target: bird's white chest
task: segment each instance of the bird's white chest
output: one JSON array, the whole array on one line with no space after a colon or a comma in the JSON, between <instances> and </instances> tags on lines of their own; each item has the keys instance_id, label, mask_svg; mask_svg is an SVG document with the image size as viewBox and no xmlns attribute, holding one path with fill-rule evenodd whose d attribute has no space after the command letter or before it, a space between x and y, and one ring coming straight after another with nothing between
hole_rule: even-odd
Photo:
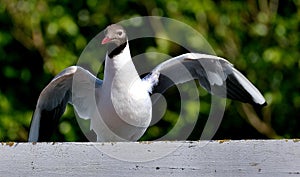
<instances>
[{"instance_id":1,"label":"bird's white chest","mask_svg":"<svg viewBox=\"0 0 300 177\"><path fill-rule=\"evenodd\" d=\"M152 105L150 97L146 90L140 89L141 85L139 83L135 83L130 86L132 87L120 86L115 86L111 89L109 93L104 94L101 96L100 103L98 108L101 116L100 118L102 123L98 124L100 126L93 128L97 134L98 138L102 141L108 139L117 141L121 141L126 140L135 141L139 139L144 133L148 127L151 121L152 113Z\"/></svg>"},{"instance_id":2,"label":"bird's white chest","mask_svg":"<svg viewBox=\"0 0 300 177\"><path fill-rule=\"evenodd\" d=\"M112 139L118 141L123 139L135 141L139 139L143 134L145 132L151 121L152 115L152 103L148 92L144 84L141 80L138 75L132 62L117 62L120 58L115 58L112 60L108 59L106 63L106 69L105 76L102 87L102 90L99 101L98 108L100 115L100 120L104 122L98 124L100 128L95 127L93 128L97 134L98 137L102 137L98 140ZM103 123L108 127L103 130ZM113 130L111 132L106 129ZM119 139L119 137L123 138Z\"/></svg>"},{"instance_id":3,"label":"bird's white chest","mask_svg":"<svg viewBox=\"0 0 300 177\"><path fill-rule=\"evenodd\" d=\"M127 123L134 126L139 127L148 127L151 118L152 106L151 100L147 90L144 89L142 83L139 79L139 81L135 81L128 85L126 84L117 86L115 85L111 91L111 105L115 111L118 117L119 117Z\"/></svg>"}]
</instances>

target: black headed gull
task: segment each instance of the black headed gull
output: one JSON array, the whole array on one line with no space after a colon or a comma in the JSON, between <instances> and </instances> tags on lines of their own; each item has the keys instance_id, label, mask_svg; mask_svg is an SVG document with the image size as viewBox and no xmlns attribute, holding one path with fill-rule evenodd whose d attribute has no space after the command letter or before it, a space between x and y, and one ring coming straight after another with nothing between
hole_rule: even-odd
<instances>
[{"instance_id":1,"label":"black headed gull","mask_svg":"<svg viewBox=\"0 0 300 177\"><path fill-rule=\"evenodd\" d=\"M84 119L90 119L90 129L96 133L97 137L97 141L137 141L144 133L151 122L152 114L152 105L150 95L155 92L163 92L172 85L186 82L195 79L199 80L200 85L206 89L211 94L232 99L251 104L255 106L262 106L266 105L266 101L257 88L230 63L226 59L211 55L196 53L187 53L170 59L160 64L151 71L151 72L141 80L132 61L126 32L122 26L115 24L106 27L105 36L101 43L107 45L108 49L105 62L104 79L100 80L88 71L78 66L72 66L67 68L57 75L44 89L41 93L37 102L36 108L32 119L28 141L32 142L41 141L49 141L52 133L65 110L67 102L72 104L78 116ZM189 75L181 73L182 66L189 71ZM167 78L168 74L173 75L172 82Z\"/></svg>"}]
</instances>

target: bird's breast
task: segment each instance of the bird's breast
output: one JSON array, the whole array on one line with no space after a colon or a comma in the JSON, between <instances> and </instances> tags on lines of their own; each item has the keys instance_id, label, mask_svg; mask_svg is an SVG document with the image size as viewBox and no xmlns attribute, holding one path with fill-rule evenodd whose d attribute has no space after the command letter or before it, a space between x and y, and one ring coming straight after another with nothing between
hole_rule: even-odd
<instances>
[{"instance_id":1,"label":"bird's breast","mask_svg":"<svg viewBox=\"0 0 300 177\"><path fill-rule=\"evenodd\" d=\"M138 127L148 127L149 124L151 120L152 106L151 100L147 90L145 90L144 86L140 80L135 80L137 81L134 81L130 84L119 87L115 87L116 89L112 90L111 94L111 98L112 104L118 116L123 120L129 124Z\"/></svg>"},{"instance_id":2,"label":"bird's breast","mask_svg":"<svg viewBox=\"0 0 300 177\"><path fill-rule=\"evenodd\" d=\"M119 137L126 140L135 141L139 139L144 133L148 127L151 121L152 115L152 105L150 97L146 90L142 89L144 87L138 82L126 86L126 85L121 86L121 85L112 87L115 89L105 89L105 93L102 94L99 100L98 108L100 115L100 122L103 122L98 124L99 126L103 126L103 123L110 129L112 133L108 134L106 132L108 131L102 132L100 127L95 127L93 128L97 134L101 139L112 138L112 134L115 137ZM116 138L116 140L120 141L120 139Z\"/></svg>"}]
</instances>

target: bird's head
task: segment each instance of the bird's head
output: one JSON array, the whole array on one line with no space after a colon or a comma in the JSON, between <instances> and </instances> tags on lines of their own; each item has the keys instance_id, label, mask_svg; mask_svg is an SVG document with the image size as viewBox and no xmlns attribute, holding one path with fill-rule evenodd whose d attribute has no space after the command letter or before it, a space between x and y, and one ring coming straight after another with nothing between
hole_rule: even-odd
<instances>
[{"instance_id":1,"label":"bird's head","mask_svg":"<svg viewBox=\"0 0 300 177\"><path fill-rule=\"evenodd\" d=\"M101 44L107 44L108 46L107 51L108 49L108 55L111 60L115 56L121 53L126 46L127 44L127 35L125 29L121 26L116 24L112 24L105 29L105 36L102 41Z\"/></svg>"},{"instance_id":2,"label":"bird's head","mask_svg":"<svg viewBox=\"0 0 300 177\"><path fill-rule=\"evenodd\" d=\"M105 36L102 41L101 44L112 44L116 47L117 47L127 42L127 37L125 29L121 26L116 24L113 24L109 26L105 29Z\"/></svg>"}]
</instances>

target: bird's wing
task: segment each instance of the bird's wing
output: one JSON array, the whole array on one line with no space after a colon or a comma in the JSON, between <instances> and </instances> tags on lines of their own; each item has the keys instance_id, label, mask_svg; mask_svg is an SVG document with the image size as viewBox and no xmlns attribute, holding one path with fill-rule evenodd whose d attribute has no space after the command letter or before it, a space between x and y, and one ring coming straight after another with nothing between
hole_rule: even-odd
<instances>
[{"instance_id":1,"label":"bird's wing","mask_svg":"<svg viewBox=\"0 0 300 177\"><path fill-rule=\"evenodd\" d=\"M28 141L32 142L43 141L49 141L50 137L58 123L59 118L61 117L65 110L67 102L71 103L74 107L76 112L81 118L85 119L89 119L93 110L97 106L91 106L94 101L95 104L95 94L99 94L102 85L102 81L98 79L88 71L80 67L76 66L72 66L67 68L57 75L44 89L41 93L38 100L35 111L32 118L30 130L29 137Z\"/></svg>"},{"instance_id":2,"label":"bird's wing","mask_svg":"<svg viewBox=\"0 0 300 177\"><path fill-rule=\"evenodd\" d=\"M148 86L150 94L155 92L162 93L167 89L173 85L183 83L195 79L199 80L200 85L206 89L211 94L240 101L254 105L264 106L266 102L264 98L257 88L242 74L234 68L232 64L223 58L211 55L195 53L188 53L170 59L162 63L152 70L143 80Z\"/></svg>"}]
</instances>

